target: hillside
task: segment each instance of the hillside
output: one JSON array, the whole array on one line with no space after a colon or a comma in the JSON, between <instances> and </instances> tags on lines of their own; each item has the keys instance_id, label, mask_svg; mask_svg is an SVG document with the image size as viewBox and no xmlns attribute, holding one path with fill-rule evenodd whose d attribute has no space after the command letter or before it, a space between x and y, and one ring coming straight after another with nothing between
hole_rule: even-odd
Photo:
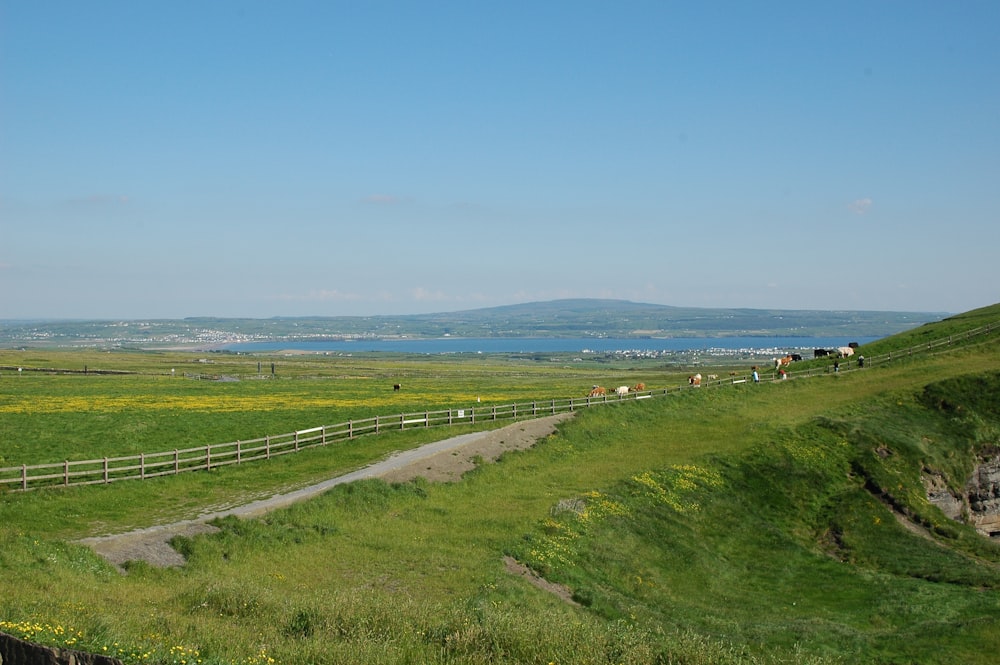
<instances>
[{"instance_id":1,"label":"hillside","mask_svg":"<svg viewBox=\"0 0 1000 665\"><path fill-rule=\"evenodd\" d=\"M312 340L352 337L532 337L590 337L645 338L742 336L813 336L884 337L944 317L945 313L905 312L688 308L610 300L586 299L548 301L444 313L398 316L229 319L207 317L176 320L109 321L0 321L0 346L52 346L57 345L126 346L198 344L245 341Z\"/></svg>"},{"instance_id":2,"label":"hillside","mask_svg":"<svg viewBox=\"0 0 1000 665\"><path fill-rule=\"evenodd\" d=\"M258 519L222 518L218 533L174 540L186 563L175 570L130 563L124 576L74 538L147 526L160 517L182 518L292 486L376 459L413 440L387 434L269 461L142 482L3 495L0 512L0 578L19 580L0 599L0 628L61 645L71 638L88 651L110 651L130 663L261 663L604 663L989 664L1000 650L1000 546L991 538L990 465L1000 461L1000 305L920 326L859 349L873 363L844 365L838 373L825 358L795 364L788 380L683 388L657 399L629 400L581 410L529 450L508 452L493 464L481 464L456 483L360 481ZM136 377L32 376L15 380L55 411L0 417L8 432L34 431L41 442L85 433L96 447L107 434L87 418L54 409L84 390L115 397L94 419L119 419L131 440L183 414L178 406L235 397L278 420L282 409L266 398L282 388L280 382L211 383ZM399 399L353 373L342 378L287 380L290 410L321 396L325 412L347 400L356 411L369 401ZM425 378L402 381L421 401L457 383L439 360ZM496 401L509 396L497 365L482 366L470 381ZM641 371L646 382L667 387L684 381L683 373ZM173 399L120 400L145 386L163 387ZM309 359L317 366L346 360ZM524 383L524 366L511 371Z\"/></svg>"}]
</instances>

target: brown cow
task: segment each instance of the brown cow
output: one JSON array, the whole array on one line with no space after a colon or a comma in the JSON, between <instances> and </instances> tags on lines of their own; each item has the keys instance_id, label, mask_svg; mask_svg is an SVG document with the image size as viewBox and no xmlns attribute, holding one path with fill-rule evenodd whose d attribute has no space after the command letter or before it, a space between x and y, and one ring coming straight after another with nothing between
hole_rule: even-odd
<instances>
[{"instance_id":1,"label":"brown cow","mask_svg":"<svg viewBox=\"0 0 1000 665\"><path fill-rule=\"evenodd\" d=\"M603 387L595 385L590 392L588 396L591 397L595 397L602 396L606 395L607 390Z\"/></svg>"},{"instance_id":2,"label":"brown cow","mask_svg":"<svg viewBox=\"0 0 1000 665\"><path fill-rule=\"evenodd\" d=\"M646 388L645 384L640 382L635 385L632 389L633 391L637 392L645 390Z\"/></svg>"}]
</instances>

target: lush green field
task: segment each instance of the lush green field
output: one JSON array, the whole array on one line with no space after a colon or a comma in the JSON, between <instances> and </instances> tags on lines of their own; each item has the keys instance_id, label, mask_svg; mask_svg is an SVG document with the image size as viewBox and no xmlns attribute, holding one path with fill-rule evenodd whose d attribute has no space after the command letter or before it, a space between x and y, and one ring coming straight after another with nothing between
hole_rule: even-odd
<instances>
[{"instance_id":1,"label":"lush green field","mask_svg":"<svg viewBox=\"0 0 1000 665\"><path fill-rule=\"evenodd\" d=\"M213 353L205 364L192 354L91 353L33 350L28 352L0 351L0 365L33 367L33 371L0 373L0 466L99 458L249 439L366 418L441 409L479 407L586 395L595 383L611 386L641 382L662 386L681 385L685 379L676 368L619 366L611 367L501 360L444 358L294 356L262 358ZM129 374L93 374L95 367ZM246 377L241 380L218 380L214 377ZM58 373L44 369L66 369L75 373ZM257 364L262 364L262 378L257 379ZM403 384L401 392L392 390L395 383ZM276 363L275 375L270 374L270 363Z\"/></svg>"},{"instance_id":2,"label":"lush green field","mask_svg":"<svg viewBox=\"0 0 1000 665\"><path fill-rule=\"evenodd\" d=\"M256 521L224 520L222 533L176 543L189 558L184 568L163 570L136 563L123 575L72 539L179 518L351 469L394 449L454 433L440 429L392 433L258 464L143 482L0 496L0 629L50 643L115 653L130 662L281 663L989 663L1000 649L1000 548L932 508L924 494L920 471L934 469L960 488L981 449L1000 439L1000 347L995 334L929 354L898 358L870 369L774 383L734 385L587 409L530 451L510 454L453 485L356 483ZM686 376L673 368L600 368L496 362L388 359L288 359L274 379L210 382L168 375L179 357L129 354L132 376L26 374L0 377L0 454L15 462L108 451L174 448L177 433L203 444L390 412L463 406L476 398L499 403L583 394L592 383L676 385ZM990 308L881 342L888 349L1000 320L1000 308ZM573 593L574 605L505 571L503 555L511 555ZM60 407L89 399L89 409ZM66 365L73 355L43 358Z\"/></svg>"}]
</instances>

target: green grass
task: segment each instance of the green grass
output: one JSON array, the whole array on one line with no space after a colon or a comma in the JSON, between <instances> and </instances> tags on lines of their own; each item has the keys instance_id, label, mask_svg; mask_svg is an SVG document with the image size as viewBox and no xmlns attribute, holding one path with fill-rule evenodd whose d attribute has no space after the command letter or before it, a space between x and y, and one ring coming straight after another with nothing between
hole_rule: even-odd
<instances>
[{"instance_id":1,"label":"green grass","mask_svg":"<svg viewBox=\"0 0 1000 665\"><path fill-rule=\"evenodd\" d=\"M144 482L0 496L0 627L43 641L117 653L129 662L193 662L193 651L205 663L720 663L987 663L1000 647L1000 552L995 544L946 518L923 497L920 470L933 469L959 488L981 449L996 444L1000 425L1000 352L996 341L981 341L867 370L755 386L746 384L584 410L539 445L477 469L456 485L362 481L256 520L224 519L221 533L175 542L189 559L184 568L164 570L133 563L124 576L71 539L193 515L204 508L323 478L444 432L419 430L372 437L253 465ZM572 368L545 371L427 362L408 369L405 399L447 402L458 384L513 401L535 390L554 396L579 393L597 380ZM511 554L572 591L579 605L571 605L503 571L502 555ZM333 368L314 368L286 381L288 393L315 401L339 383ZM208 386L273 400L279 380ZM180 414L221 433L240 421L235 414ZM49 414L28 425L37 434L74 425L72 413L52 420ZM114 416L115 427L158 415L154 406ZM269 415L291 421L322 409L285 406ZM74 391L56 380L33 394L72 396ZM924 529L922 535L902 527L890 505ZM86 392L108 378L69 377ZM352 392L378 399L378 391L356 380ZM149 380L152 394L166 397L165 378ZM647 384L678 382L682 374L665 372ZM80 438L98 449L99 426ZM253 428L276 421L250 416ZM442 387L434 375L449 376L453 387ZM393 359L380 372L403 371Z\"/></svg>"},{"instance_id":2,"label":"green grass","mask_svg":"<svg viewBox=\"0 0 1000 665\"><path fill-rule=\"evenodd\" d=\"M594 383L611 386L644 382L652 389L686 384L686 375L676 369L588 368L531 364L490 359L408 359L283 357L277 378L211 381L170 374L168 368L191 362L190 357L177 353L165 360L158 353L145 360L133 353L100 355L106 366L137 372L129 375L62 374L49 371L0 374L0 466L88 459L155 452L276 435L307 428L404 413L497 405L585 396ZM84 365L67 351L31 352L0 351L0 365L63 368ZM223 376L254 376L258 360L225 354L206 367ZM403 383L402 391L392 391L393 383Z\"/></svg>"}]
</instances>

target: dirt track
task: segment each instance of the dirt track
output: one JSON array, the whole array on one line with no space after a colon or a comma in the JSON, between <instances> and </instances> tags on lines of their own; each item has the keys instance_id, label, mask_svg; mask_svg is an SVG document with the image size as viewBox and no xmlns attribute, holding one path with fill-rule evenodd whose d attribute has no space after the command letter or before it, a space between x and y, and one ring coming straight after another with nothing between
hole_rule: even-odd
<instances>
[{"instance_id":1,"label":"dirt track","mask_svg":"<svg viewBox=\"0 0 1000 665\"><path fill-rule=\"evenodd\" d=\"M337 477L309 487L223 511L208 513L191 520L151 527L122 534L82 539L79 543L89 546L109 561L119 566L128 561L142 560L159 567L181 566L185 559L168 544L177 535L191 536L216 531L208 522L226 516L253 517L317 495L336 485L368 478L380 478L390 482L404 482L421 476L433 482L455 482L475 467L477 458L485 462L495 461L506 451L531 447L536 441L553 433L557 424L571 417L574 413L569 412L551 416L517 422L497 430L461 435L406 451L352 473Z\"/></svg>"}]
</instances>

